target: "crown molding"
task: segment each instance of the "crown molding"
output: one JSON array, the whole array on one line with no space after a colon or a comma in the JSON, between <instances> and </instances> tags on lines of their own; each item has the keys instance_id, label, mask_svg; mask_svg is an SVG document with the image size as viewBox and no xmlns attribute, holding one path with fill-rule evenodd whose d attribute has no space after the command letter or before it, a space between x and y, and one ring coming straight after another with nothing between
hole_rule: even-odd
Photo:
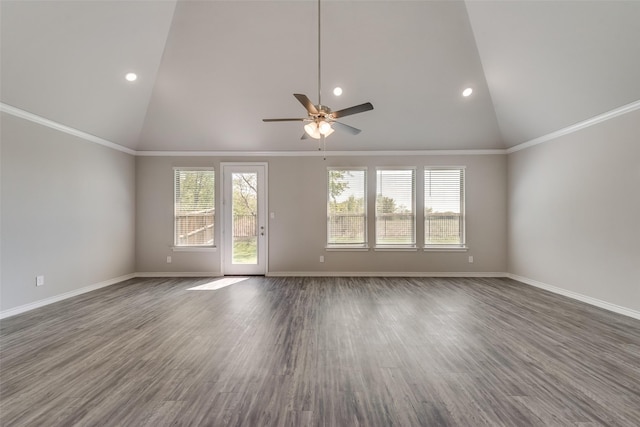
<instances>
[{"instance_id":1,"label":"crown molding","mask_svg":"<svg viewBox=\"0 0 640 427\"><path fill-rule=\"evenodd\" d=\"M369 151L321 151L317 150L309 151L138 151L130 149L121 145L57 122L0 102L0 111L75 136L84 140L136 156L151 157L330 157L369 156L436 156L459 155L508 155L558 138L640 109L640 100L638 100L567 127L506 149L465 149L443 150L391 150Z\"/></svg>"},{"instance_id":2,"label":"crown molding","mask_svg":"<svg viewBox=\"0 0 640 427\"><path fill-rule=\"evenodd\" d=\"M433 156L456 155L506 155L506 149L475 149L467 150L463 149L451 150L400 150L368 151L321 151L317 150L309 151L137 151L77 129L59 123L4 103L0 103L0 111L5 112L12 115L80 138L88 142L92 142L101 145L136 156L157 157L323 157L374 156Z\"/></svg>"},{"instance_id":3,"label":"crown molding","mask_svg":"<svg viewBox=\"0 0 640 427\"><path fill-rule=\"evenodd\" d=\"M75 136L88 142L94 143L119 151L132 155L136 155L136 151L110 141L65 125L56 122L7 104L0 103L0 111L5 112L12 115L53 129Z\"/></svg>"},{"instance_id":4,"label":"crown molding","mask_svg":"<svg viewBox=\"0 0 640 427\"><path fill-rule=\"evenodd\" d=\"M601 114L556 131L514 146L505 150L506 154L510 154L542 143L547 142L592 126L606 121L611 119L640 109L640 100L639 100Z\"/></svg>"},{"instance_id":5,"label":"crown molding","mask_svg":"<svg viewBox=\"0 0 640 427\"><path fill-rule=\"evenodd\" d=\"M417 156L426 155L433 156L456 155L502 155L506 154L506 149L478 149L470 150L460 149L458 150L413 150L359 151L320 151L316 150L312 151L137 151L136 156L163 157L273 157L317 157L382 156Z\"/></svg>"}]
</instances>

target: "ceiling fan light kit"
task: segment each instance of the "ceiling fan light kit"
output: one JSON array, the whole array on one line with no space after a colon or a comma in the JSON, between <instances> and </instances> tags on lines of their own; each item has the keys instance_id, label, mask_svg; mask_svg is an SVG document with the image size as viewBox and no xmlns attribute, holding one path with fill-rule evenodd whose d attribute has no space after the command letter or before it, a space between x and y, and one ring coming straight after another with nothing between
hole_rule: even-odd
<instances>
[{"instance_id":1,"label":"ceiling fan light kit","mask_svg":"<svg viewBox=\"0 0 640 427\"><path fill-rule=\"evenodd\" d=\"M318 0L318 105L313 104L309 98L303 94L293 94L307 111L309 117L301 118L263 119L264 122L298 121L309 122L304 127L305 132L301 139L306 139L308 136L315 139L319 139L327 137L333 133L335 128L354 135L360 134L361 130L351 126L336 121L336 119L350 115L368 111L373 109L373 105L369 102L333 112L330 108L321 104L321 17L320 0Z\"/></svg>"},{"instance_id":2,"label":"ceiling fan light kit","mask_svg":"<svg viewBox=\"0 0 640 427\"><path fill-rule=\"evenodd\" d=\"M318 122L311 122L305 125L304 128L306 134L315 139L320 139L322 136L327 137L332 134L334 130L329 122L322 120Z\"/></svg>"}]
</instances>

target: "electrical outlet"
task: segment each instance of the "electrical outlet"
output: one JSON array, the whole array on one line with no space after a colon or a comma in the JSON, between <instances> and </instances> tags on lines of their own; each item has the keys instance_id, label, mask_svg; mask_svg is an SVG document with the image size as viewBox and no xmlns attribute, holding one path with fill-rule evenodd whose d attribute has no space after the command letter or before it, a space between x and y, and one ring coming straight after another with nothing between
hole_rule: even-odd
<instances>
[{"instance_id":1,"label":"electrical outlet","mask_svg":"<svg viewBox=\"0 0 640 427\"><path fill-rule=\"evenodd\" d=\"M471 263L475 262L474 261L474 257L473 256L469 256L468 258L468 262Z\"/></svg>"},{"instance_id":2,"label":"electrical outlet","mask_svg":"<svg viewBox=\"0 0 640 427\"><path fill-rule=\"evenodd\" d=\"M44 281L44 276L40 275L41 276L36 276L36 286L43 286L45 282Z\"/></svg>"},{"instance_id":3,"label":"electrical outlet","mask_svg":"<svg viewBox=\"0 0 640 427\"><path fill-rule=\"evenodd\" d=\"M324 256L320 256L320 263L324 263Z\"/></svg>"},{"instance_id":4,"label":"electrical outlet","mask_svg":"<svg viewBox=\"0 0 640 427\"><path fill-rule=\"evenodd\" d=\"M167 263L171 263L172 262L172 258L171 256L167 256L166 261Z\"/></svg>"}]
</instances>

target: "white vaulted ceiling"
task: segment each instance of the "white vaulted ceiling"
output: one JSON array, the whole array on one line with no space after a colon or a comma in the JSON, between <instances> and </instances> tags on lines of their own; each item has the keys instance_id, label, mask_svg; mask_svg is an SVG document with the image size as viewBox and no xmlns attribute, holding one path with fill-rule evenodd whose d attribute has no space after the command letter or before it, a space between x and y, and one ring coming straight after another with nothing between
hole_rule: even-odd
<instances>
[{"instance_id":1,"label":"white vaulted ceiling","mask_svg":"<svg viewBox=\"0 0 640 427\"><path fill-rule=\"evenodd\" d=\"M312 140L301 141L302 123L264 123L261 118L302 117L307 115L292 93L304 93L317 103L317 3L313 1L1 1L1 103L138 151L298 151L318 148ZM375 110L340 120L364 131L354 137L337 131L326 140L331 150L404 150L508 148L640 100L640 1L338 1L322 2L322 101L335 110L370 101ZM129 70L138 73L138 81L129 84L123 77ZM468 86L475 90L470 98L462 98L461 91ZM345 93L337 98L330 91L340 85Z\"/></svg>"}]
</instances>

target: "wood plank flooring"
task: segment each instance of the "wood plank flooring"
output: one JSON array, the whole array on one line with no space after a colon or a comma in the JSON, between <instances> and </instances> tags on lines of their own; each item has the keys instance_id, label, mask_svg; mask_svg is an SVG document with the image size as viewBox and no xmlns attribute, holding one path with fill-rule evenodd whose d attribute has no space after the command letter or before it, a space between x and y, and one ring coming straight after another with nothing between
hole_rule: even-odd
<instances>
[{"instance_id":1,"label":"wood plank flooring","mask_svg":"<svg viewBox=\"0 0 640 427\"><path fill-rule=\"evenodd\" d=\"M0 425L5 426L358 426L640 426L640 322L506 279L390 278L251 278L217 290L188 290L216 279L135 279L0 321Z\"/></svg>"}]
</instances>

